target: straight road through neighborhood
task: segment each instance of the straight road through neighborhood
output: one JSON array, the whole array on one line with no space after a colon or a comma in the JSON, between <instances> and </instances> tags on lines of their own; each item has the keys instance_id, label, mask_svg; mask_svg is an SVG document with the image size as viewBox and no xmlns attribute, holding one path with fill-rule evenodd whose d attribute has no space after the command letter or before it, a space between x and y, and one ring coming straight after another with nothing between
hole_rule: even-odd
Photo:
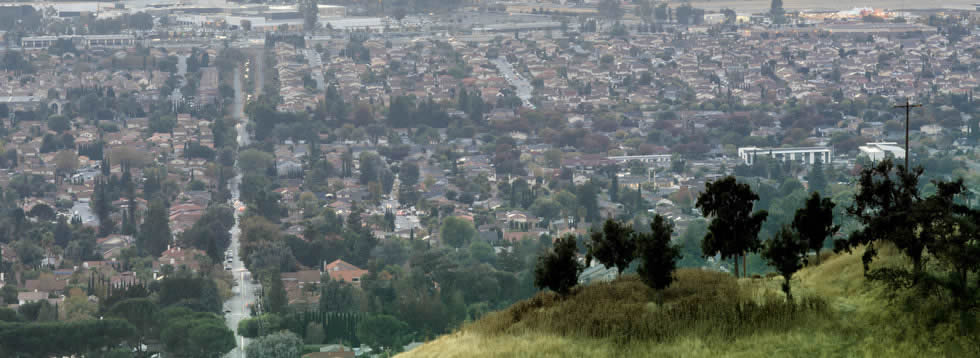
<instances>
[{"instance_id":1,"label":"straight road through neighborhood","mask_svg":"<svg viewBox=\"0 0 980 358\"><path fill-rule=\"evenodd\" d=\"M230 232L232 237L229 249L231 256L230 268L236 283L232 290L232 297L224 303L224 310L227 324L229 328L236 332L236 348L227 354L224 358L243 358L248 339L237 335L237 328L239 321L249 316L248 306L256 303L259 286L251 284L251 275L244 266L240 253L240 238L241 232L240 223L243 205L240 201L240 186L242 178L241 170L236 161L236 176L232 178L229 184L232 198L232 204L235 210L235 223ZM240 67L236 68L234 80L235 99L233 111L233 115L238 121L236 127L239 146L246 146L250 140L245 124L247 120L243 112L244 102ZM226 267L230 264L226 261Z\"/></svg>"}]
</instances>

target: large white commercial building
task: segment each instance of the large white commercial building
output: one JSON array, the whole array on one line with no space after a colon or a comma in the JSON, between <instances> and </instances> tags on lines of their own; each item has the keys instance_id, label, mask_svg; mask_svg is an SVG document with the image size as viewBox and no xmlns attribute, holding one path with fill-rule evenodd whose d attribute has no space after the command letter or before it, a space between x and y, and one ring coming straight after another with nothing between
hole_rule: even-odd
<instances>
[{"instance_id":1,"label":"large white commercial building","mask_svg":"<svg viewBox=\"0 0 980 358\"><path fill-rule=\"evenodd\" d=\"M873 142L859 147L860 152L862 155L866 155L873 161L879 161L884 159L890 155L897 159L905 159L905 150L896 143L894 142Z\"/></svg>"},{"instance_id":2,"label":"large white commercial building","mask_svg":"<svg viewBox=\"0 0 980 358\"><path fill-rule=\"evenodd\" d=\"M823 163L829 163L833 155L832 147L806 147L784 148L772 148L744 147L738 149L738 155L743 160L746 165L752 165L758 157L767 157L781 161L795 161L804 164L814 164L818 159Z\"/></svg>"},{"instance_id":3,"label":"large white commercial building","mask_svg":"<svg viewBox=\"0 0 980 358\"><path fill-rule=\"evenodd\" d=\"M645 163L668 163L671 161L672 155L668 154L655 154L651 155L643 155L621 156L613 156L607 157L607 159L622 163L633 161L639 161Z\"/></svg>"},{"instance_id":4,"label":"large white commercial building","mask_svg":"<svg viewBox=\"0 0 980 358\"><path fill-rule=\"evenodd\" d=\"M71 40L77 47L111 47L126 48L135 47L140 41L132 35L120 34L114 34L112 35L79 35L43 36L25 37L21 38L21 47L24 49L45 49L50 47L60 39L66 39Z\"/></svg>"}]
</instances>

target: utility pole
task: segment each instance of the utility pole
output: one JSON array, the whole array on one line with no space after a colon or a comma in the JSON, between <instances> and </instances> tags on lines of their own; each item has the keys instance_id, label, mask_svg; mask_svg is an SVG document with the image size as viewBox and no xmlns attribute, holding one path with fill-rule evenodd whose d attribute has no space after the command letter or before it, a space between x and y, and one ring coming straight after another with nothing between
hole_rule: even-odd
<instances>
[{"instance_id":1,"label":"utility pole","mask_svg":"<svg viewBox=\"0 0 980 358\"><path fill-rule=\"evenodd\" d=\"M904 105L895 105L894 108L904 108L906 113L905 139L905 167L907 172L909 169L909 158L910 154L909 149L909 128L910 108L921 107L923 106L920 104L910 104L908 96L906 100Z\"/></svg>"}]
</instances>

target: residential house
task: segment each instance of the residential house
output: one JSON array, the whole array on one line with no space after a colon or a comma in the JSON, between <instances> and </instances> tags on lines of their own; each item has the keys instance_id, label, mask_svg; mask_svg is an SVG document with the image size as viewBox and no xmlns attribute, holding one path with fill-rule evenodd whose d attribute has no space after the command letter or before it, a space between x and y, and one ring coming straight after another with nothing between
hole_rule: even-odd
<instances>
[{"instance_id":1,"label":"residential house","mask_svg":"<svg viewBox=\"0 0 980 358\"><path fill-rule=\"evenodd\" d=\"M189 270L196 272L201 269L201 261L198 260L199 257L207 257L207 254L202 250L190 248L186 249L175 246L169 247L169 245L167 250L163 252L158 260L153 261L153 271L158 274L164 265L170 265L176 270L185 267Z\"/></svg>"},{"instance_id":2,"label":"residential house","mask_svg":"<svg viewBox=\"0 0 980 358\"><path fill-rule=\"evenodd\" d=\"M324 266L324 272L327 272L332 280L341 280L356 286L360 286L361 278L368 273L368 271L357 267L340 259L338 259Z\"/></svg>"}]
</instances>

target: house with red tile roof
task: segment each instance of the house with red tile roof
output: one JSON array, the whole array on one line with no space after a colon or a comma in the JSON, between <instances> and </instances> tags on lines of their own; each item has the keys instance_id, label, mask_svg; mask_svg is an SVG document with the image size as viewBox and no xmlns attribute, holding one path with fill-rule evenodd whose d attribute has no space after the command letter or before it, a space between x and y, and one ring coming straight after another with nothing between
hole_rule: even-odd
<instances>
[{"instance_id":1,"label":"house with red tile roof","mask_svg":"<svg viewBox=\"0 0 980 358\"><path fill-rule=\"evenodd\" d=\"M367 274L368 271L357 267L340 259L338 259L324 266L324 271L328 273L332 280L341 280L359 287L361 281L361 277Z\"/></svg>"}]
</instances>

